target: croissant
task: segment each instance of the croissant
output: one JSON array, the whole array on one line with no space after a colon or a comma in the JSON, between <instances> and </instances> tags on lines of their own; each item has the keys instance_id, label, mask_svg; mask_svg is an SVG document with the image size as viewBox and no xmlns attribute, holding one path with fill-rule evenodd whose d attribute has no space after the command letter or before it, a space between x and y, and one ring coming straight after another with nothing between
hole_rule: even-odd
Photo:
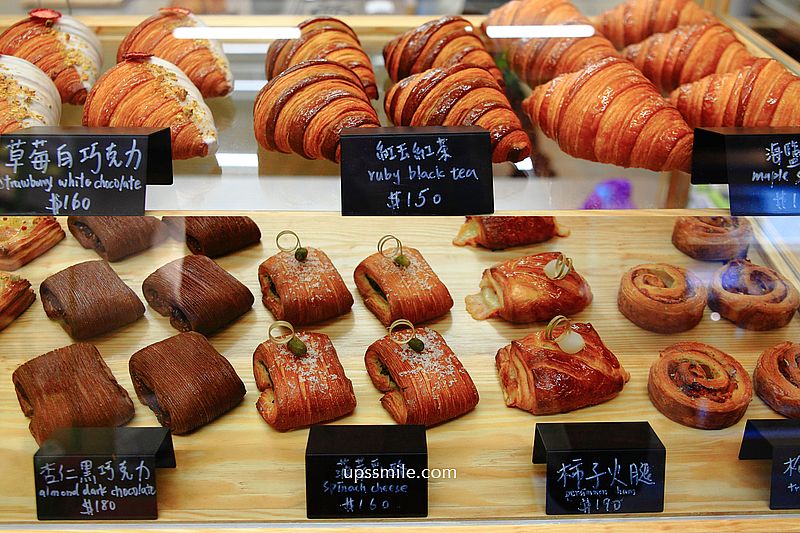
<instances>
[{"instance_id":1,"label":"croissant","mask_svg":"<svg viewBox=\"0 0 800 533\"><path fill-rule=\"evenodd\" d=\"M637 43L656 33L668 32L680 26L699 24L717 21L712 13L703 9L692 0L628 0L601 14L595 25L598 31L607 37L617 48L622 48L631 44Z\"/></svg>"},{"instance_id":2,"label":"croissant","mask_svg":"<svg viewBox=\"0 0 800 533\"><path fill-rule=\"evenodd\" d=\"M35 300L36 296L29 281L25 279L15 275L0 271L0 332L4 329L33 304Z\"/></svg>"},{"instance_id":3,"label":"croissant","mask_svg":"<svg viewBox=\"0 0 800 533\"><path fill-rule=\"evenodd\" d=\"M153 411L161 425L170 429L173 434L185 434L214 420L238 405L245 395L245 387L229 361L216 350L203 335L193 332L185 332L150 345L134 353L129 360L129 370L138 399Z\"/></svg>"},{"instance_id":4,"label":"croissant","mask_svg":"<svg viewBox=\"0 0 800 533\"><path fill-rule=\"evenodd\" d=\"M681 267L661 263L638 265L624 274L620 286L618 296L618 307L621 313L632 322L641 328L659 333L676 333L686 331L696 326L702 319L707 300L707 291L700 279L693 273Z\"/></svg>"},{"instance_id":5,"label":"croissant","mask_svg":"<svg viewBox=\"0 0 800 533\"><path fill-rule=\"evenodd\" d=\"M800 78L790 73L776 60L758 58L752 65L731 73L710 75L696 82L683 85L670 94L670 100L692 127L800 127L800 108L797 104L800 100Z\"/></svg>"},{"instance_id":6,"label":"croissant","mask_svg":"<svg viewBox=\"0 0 800 533\"><path fill-rule=\"evenodd\" d=\"M173 36L173 31L180 27L201 27L206 25L189 10L181 7L160 8L158 14L151 16L132 29L120 43L117 53L117 62L123 61L126 54L132 52L151 54L167 61L180 68L198 89L204 98L225 96L233 90L233 78L229 64L220 44L216 40L202 39L178 39Z\"/></svg>"},{"instance_id":7,"label":"croissant","mask_svg":"<svg viewBox=\"0 0 800 533\"><path fill-rule=\"evenodd\" d=\"M466 19L458 16L445 16L408 31L396 37L384 46L383 51L384 62L390 79L396 82L410 75L420 73L431 68L447 67L458 64L478 66L490 72L500 86L504 86L504 77L472 26Z\"/></svg>"},{"instance_id":8,"label":"croissant","mask_svg":"<svg viewBox=\"0 0 800 533\"><path fill-rule=\"evenodd\" d=\"M142 291L150 306L161 315L170 318L170 324L179 331L194 331L204 334L210 334L231 323L249 310L254 302L254 297L248 288L212 260L203 255L189 255L170 262L156 270L145 279L142 286Z\"/></svg>"},{"instance_id":9,"label":"croissant","mask_svg":"<svg viewBox=\"0 0 800 533\"><path fill-rule=\"evenodd\" d=\"M351 382L346 376L330 338L323 333L298 332L294 335L303 342L308 352L304 356L296 356L283 344L267 341L259 345L253 356L253 367L256 384L261 394L256 405L259 412L266 422L279 431L284 431L336 419L351 413L356 408L356 399Z\"/></svg>"},{"instance_id":10,"label":"croissant","mask_svg":"<svg viewBox=\"0 0 800 533\"><path fill-rule=\"evenodd\" d=\"M439 333L429 328L415 328L416 337L425 345L420 352L414 351L406 344L398 344L387 335L371 344L367 350L365 357L366 368L373 383L383 395L380 402L397 423L431 426L450 420L471 411L479 401L478 392L470 376L450 347Z\"/></svg>"},{"instance_id":11,"label":"croissant","mask_svg":"<svg viewBox=\"0 0 800 533\"><path fill-rule=\"evenodd\" d=\"M164 241L168 234L166 226L155 217L149 216L70 216L67 220L69 230L84 248L93 249L106 261L115 262L150 248Z\"/></svg>"},{"instance_id":12,"label":"croissant","mask_svg":"<svg viewBox=\"0 0 800 533\"><path fill-rule=\"evenodd\" d=\"M467 216L465 221L452 243L458 246L479 246L493 250L497 250L547 241L556 236L565 237L569 235L569 230L561 228L554 217L538 216Z\"/></svg>"},{"instance_id":13,"label":"croissant","mask_svg":"<svg viewBox=\"0 0 800 533\"><path fill-rule=\"evenodd\" d=\"M340 134L343 129L354 127L380 127L380 122L357 75L346 66L322 59L305 61L287 69L269 81L257 96L254 108L254 126L256 139L262 147L268 150L286 153L295 152L308 159L326 159L338 163L340 159Z\"/></svg>"},{"instance_id":14,"label":"croissant","mask_svg":"<svg viewBox=\"0 0 800 533\"><path fill-rule=\"evenodd\" d=\"M192 253L212 257L218 257L244 248L260 242L261 234L259 227L250 217L244 216L163 216L162 220L169 228L174 238L185 241L187 246Z\"/></svg>"},{"instance_id":15,"label":"croissant","mask_svg":"<svg viewBox=\"0 0 800 533\"><path fill-rule=\"evenodd\" d=\"M755 392L763 401L775 411L789 418L800 419L800 344L786 341L767 349L761 354L756 365L753 377Z\"/></svg>"},{"instance_id":16,"label":"croissant","mask_svg":"<svg viewBox=\"0 0 800 533\"><path fill-rule=\"evenodd\" d=\"M88 92L96 81L102 61L101 44L94 32L78 20L50 9L34 9L29 13L30 17L7 28L0 36L0 54L8 54L27 60L38 67L51 78L58 90L62 102L78 105L85 103Z\"/></svg>"},{"instance_id":17,"label":"croissant","mask_svg":"<svg viewBox=\"0 0 800 533\"><path fill-rule=\"evenodd\" d=\"M658 33L639 43L631 45L623 50L623 56L634 64L661 92L670 92L682 84L699 80L709 75L732 72L753 63L756 59L737 38L732 30L720 23L713 22L699 25L680 26L667 33Z\"/></svg>"},{"instance_id":18,"label":"croissant","mask_svg":"<svg viewBox=\"0 0 800 533\"><path fill-rule=\"evenodd\" d=\"M293 40L276 40L269 47L266 58L266 78L270 80L288 68L308 60L323 59L338 63L350 69L360 80L366 94L371 99L378 99L378 91L371 61L363 49L357 36L350 26L338 19L331 17L317 17L306 20L299 25L301 36Z\"/></svg>"},{"instance_id":19,"label":"croissant","mask_svg":"<svg viewBox=\"0 0 800 533\"><path fill-rule=\"evenodd\" d=\"M164 60L145 54L127 53L122 61L102 75L87 97L83 115L83 125L93 127L169 127L171 131L172 155L174 159L185 159L193 157L203 157L215 153L217 146L217 132L210 109L206 105L197 89L179 68Z\"/></svg>"},{"instance_id":20,"label":"croissant","mask_svg":"<svg viewBox=\"0 0 800 533\"><path fill-rule=\"evenodd\" d=\"M29 428L37 443L42 444L55 429L67 427L110 427L124 425L134 417L134 406L126 390L118 383L95 346L85 343L78 343L54 350L29 360L14 371L12 379L20 406L25 416L31 419Z\"/></svg>"},{"instance_id":21,"label":"croissant","mask_svg":"<svg viewBox=\"0 0 800 533\"><path fill-rule=\"evenodd\" d=\"M701 429L721 429L735 424L744 414L752 398L753 388L749 375L739 362L729 355L709 345L697 342L679 342L661 351L658 358L651 366L648 381L648 394L653 405L668 418L683 425Z\"/></svg>"},{"instance_id":22,"label":"croissant","mask_svg":"<svg viewBox=\"0 0 800 533\"><path fill-rule=\"evenodd\" d=\"M547 252L513 259L484 270L480 285L480 292L466 297L466 308L470 315L478 321L498 316L512 323L525 323L549 320L558 315L573 315L585 309L591 302L593 297L590 287L584 278L571 267L563 279L551 278L547 273L547 265L564 256L557 252Z\"/></svg>"},{"instance_id":23,"label":"croissant","mask_svg":"<svg viewBox=\"0 0 800 533\"><path fill-rule=\"evenodd\" d=\"M694 133L675 108L662 98L653 85L627 60L612 57L600 61L580 71L559 76L547 84L535 88L532 94L523 103L523 108L545 135L557 141L563 151L575 157L627 167L644 168L657 171L670 170L690 171Z\"/></svg>"},{"instance_id":24,"label":"croissant","mask_svg":"<svg viewBox=\"0 0 800 533\"><path fill-rule=\"evenodd\" d=\"M617 396L631 377L620 364L616 357L606 346L592 325L587 323L574 323L555 326L551 337L543 330L514 341L500 349L496 355L496 365L506 405L524 410L536 415L563 413L605 402ZM583 348L575 354L567 353L552 339L564 334L568 328L583 339Z\"/></svg>"},{"instance_id":25,"label":"croissant","mask_svg":"<svg viewBox=\"0 0 800 533\"><path fill-rule=\"evenodd\" d=\"M15 270L43 254L54 246L65 237L65 233L56 219L51 216L21 217L1 216L0 221L0 270Z\"/></svg>"},{"instance_id":26,"label":"croissant","mask_svg":"<svg viewBox=\"0 0 800 533\"><path fill-rule=\"evenodd\" d=\"M59 321L68 334L75 339L85 339L109 332L131 323L143 316L145 309L140 299L121 279L106 261L96 260L76 264L49 276L41 283L40 290L41 301L48 318Z\"/></svg>"},{"instance_id":27,"label":"croissant","mask_svg":"<svg viewBox=\"0 0 800 533\"><path fill-rule=\"evenodd\" d=\"M706 261L728 261L732 259L746 257L749 246L753 236L753 230L748 220L742 217L714 216L682 216L676 218L672 238L673 245L683 253L695 259Z\"/></svg>"},{"instance_id":28,"label":"croissant","mask_svg":"<svg viewBox=\"0 0 800 533\"><path fill-rule=\"evenodd\" d=\"M60 120L61 112L61 100L57 88L47 75L37 67L26 60L8 55L0 55L0 134L12 132L24 128L36 126L57 126Z\"/></svg>"},{"instance_id":29,"label":"croissant","mask_svg":"<svg viewBox=\"0 0 800 533\"><path fill-rule=\"evenodd\" d=\"M458 64L448 67L431 69L405 78L393 86L386 95L384 104L387 117L397 126L479 126L490 131L492 150L492 162L499 163L505 161L518 162L531 154L531 144L503 91L490 72L478 67Z\"/></svg>"},{"instance_id":30,"label":"croissant","mask_svg":"<svg viewBox=\"0 0 800 533\"><path fill-rule=\"evenodd\" d=\"M724 265L714 273L710 286L708 304L711 309L740 327L746 329L760 331L780 328L789 323L800 306L800 293L787 279L777 272L767 267L754 264L744 259L735 259Z\"/></svg>"}]
</instances>

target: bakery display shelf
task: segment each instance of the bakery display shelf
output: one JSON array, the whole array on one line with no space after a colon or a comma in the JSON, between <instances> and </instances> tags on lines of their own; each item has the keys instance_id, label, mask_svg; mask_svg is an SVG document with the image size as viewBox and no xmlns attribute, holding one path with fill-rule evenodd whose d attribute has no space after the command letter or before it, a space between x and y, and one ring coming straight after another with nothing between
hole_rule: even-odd
<instances>
[{"instance_id":1,"label":"bakery display shelf","mask_svg":"<svg viewBox=\"0 0 800 533\"><path fill-rule=\"evenodd\" d=\"M670 239L675 215L688 212L643 210L586 214L558 212L560 223L572 230L569 237L498 252L451 245L463 218L382 218L343 217L332 213L251 213L263 233L262 243L216 260L257 296L252 310L209 340L231 362L248 389L244 401L230 413L189 435L173 437L178 468L159 471L159 521L180 524L200 522L305 522L304 453L308 429L277 433L262 420L254 405L258 396L252 372L252 353L265 340L272 317L261 303L257 272L259 263L276 252L274 237L282 229L293 229L307 245L324 249L338 269L356 300L351 313L307 329L330 335L359 401L355 413L334 424L393 424L364 368L366 347L386 332L356 293L352 275L357 263L373 252L379 237L390 232L421 251L449 289L455 302L452 312L429 324L443 335L471 375L481 396L476 409L462 417L428 430L429 467L457 468L457 479L429 481L429 520L491 520L540 521L543 526L553 519L545 514L545 470L530 463L535 422L649 421L667 448L665 513L644 518L696 519L700 515L737 516L734 522L767 520L781 522L783 514L769 512L769 462L737 460L745 419L780 417L755 396L743 420L725 430L705 431L682 426L660 415L646 395L648 369L660 350L682 339L709 343L734 356L751 372L761 351L782 341L800 338L800 316L783 329L764 332L742 331L726 320L713 321L707 308L701 325L683 334L661 335L639 329L618 313L616 299L620 278L628 268L644 262L665 262L687 267L707 282L720 264L693 260L674 248ZM593 288L594 302L573 319L590 322L632 377L620 395L605 404L560 415L537 416L505 406L494 365L497 349L545 325L513 325L497 320L475 321L465 312L464 297L477 291L482 269L515 256L551 250L564 251ZM36 523L31 456L38 449L16 399L10 375L25 360L73 342L56 322L48 320L39 300L0 335L0 435L0 456L6 469L0 481L0 521L7 523ZM167 320L148 307L145 317L128 326L92 340L122 386L133 394L127 361L135 351L176 333ZM187 253L184 243L170 241L112 266L140 298L143 279L160 266ZM44 255L17 271L37 289L45 276L76 263L98 257L70 236ZM751 248L751 260L781 267L783 259L770 241L764 240ZM136 413L132 426L157 426L155 415L135 398ZM791 272L783 271L798 287L800 280Z\"/></svg>"}]
</instances>

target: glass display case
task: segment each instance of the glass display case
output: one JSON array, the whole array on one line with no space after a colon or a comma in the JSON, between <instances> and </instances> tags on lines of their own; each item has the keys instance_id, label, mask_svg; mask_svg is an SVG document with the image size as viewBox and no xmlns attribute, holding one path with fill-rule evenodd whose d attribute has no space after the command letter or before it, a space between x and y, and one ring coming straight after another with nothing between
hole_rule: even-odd
<instances>
[{"instance_id":1,"label":"glass display case","mask_svg":"<svg viewBox=\"0 0 800 533\"><path fill-rule=\"evenodd\" d=\"M272 305L290 297L280 283L309 287L304 304L312 309L338 270L353 306L296 328L329 336L341 364L328 372L351 382L355 405L329 424L396 424L386 390L410 394L384 362L389 388L380 392L367 350L388 332L370 299L392 295L373 272L360 278L359 270L385 234L400 238L415 270L416 291L434 294L428 271L444 285L453 305L413 322L437 330L462 365L425 372L467 372L480 399L474 407L426 429L428 466L449 474L428 480L427 517L384 523L379 527L443 527L452 529L583 528L796 528L797 513L770 509L770 462L737 459L747 419L787 419L765 402L766 392L752 377L761 356L784 348L779 374L795 386L783 403L800 402L799 362L800 343L800 224L795 216L730 218L728 185L692 185L690 174L676 169L658 171L599 163L567 154L566 131L547 136L523 108L532 91L508 54L509 41L486 42L504 76L504 92L532 146L531 156L492 164L495 214L558 224L549 233L510 243L456 246L464 216L341 216L340 163L267 150L254 133L254 103L266 84L265 57L277 34L317 15L335 15L352 28L373 66L379 98L371 102L381 126L391 126L383 100L392 87L382 52L389 41L442 15L464 15L475 33L500 2L464 1L263 2L256 0L205 1L175 3L194 10L212 32L193 39L217 38L232 71L232 90L227 96L205 99L219 135L215 154L173 161L174 184L147 186L147 217L215 216L250 219L193 233L178 219L170 230L155 219L133 225L62 216L48 229L50 249L26 264L4 263L12 275L0 278L8 295L20 278L28 281L37 301L0 310L18 316L1 329L0 454L7 469L0 483L0 528L60 529L65 523L37 521L35 473L30 460L51 429L101 404L81 405L88 388L118 384L133 404L133 413L104 425L171 427L177 468L158 470L158 528L234 528L262 526L373 527L356 521L307 520L305 458L308 424L282 432L271 427L265 404L277 401L281 363L258 363L260 345L270 346L270 324L285 318ZM530 461L536 423L648 422L666 448L663 512L640 515L587 510L587 516L553 516L545 513L546 468ZM733 33L750 56L776 59L789 75L800 75L796 6L776 0L703 3ZM69 3L17 0L0 5L0 30L8 29L33 8L68 9L100 38L103 73L115 66L119 47L130 31L164 5L150 0L73 0ZM206 402L172 405L134 361L156 353L148 348L187 330L204 333L203 345L167 347L162 354L206 354L194 364L155 363L157 373L172 375L177 396L206 398ZM706 398L714 408L698 408L687 423L654 386L657 364L676 344L680 353L666 372L678 395ZM55 359L26 378L21 364L82 341L95 346L102 359L78 369ZM268 265L277 254L302 264L301 249L316 263L321 249L332 264L314 284ZM8 215L0 224L0 260L35 223ZM528 272L521 303L488 269L500 264ZM700 429L718 406L749 390L742 412L713 429ZM716 255L684 241L691 234L731 233L734 244ZM769 300L760 321L731 309L747 294ZM550 411L508 407L523 396L545 398L548 393L556 397ZM85 111L82 105L63 104L59 126L82 126ZM593 22L618 2L573 2ZM241 382L245 390L219 400L219 374L230 371L225 379ZM577 351L561 347L553 328L582 333ZM501 240L513 237L522 221L509 219L499 224ZM516 321L495 308L528 305L528 314ZM568 257L565 276L548 275L543 266ZM296 232L298 244L281 253L283 230ZM192 283L210 296L193 301L181 292ZM746 376L734 364L703 351L706 344L741 364ZM515 259L541 254L541 266L519 266ZM102 258L111 262L96 263L85 273L64 269ZM613 372L602 366L597 350L619 363ZM699 309L668 307L703 296ZM504 364L501 351L531 350ZM187 255L214 257L190 269ZM555 315L568 315L572 325L548 324ZM183 415L203 422L177 429ZM408 307L392 315L388 323L418 310ZM540 345L527 349L523 340L538 336ZM578 291L580 306L563 304ZM223 250L208 253L205 238Z\"/></svg>"}]
</instances>

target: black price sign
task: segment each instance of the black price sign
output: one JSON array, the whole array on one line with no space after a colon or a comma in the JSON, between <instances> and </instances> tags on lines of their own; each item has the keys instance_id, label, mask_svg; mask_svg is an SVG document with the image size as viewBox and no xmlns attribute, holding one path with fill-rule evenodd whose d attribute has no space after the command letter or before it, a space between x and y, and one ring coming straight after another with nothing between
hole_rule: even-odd
<instances>
[{"instance_id":1,"label":"black price sign","mask_svg":"<svg viewBox=\"0 0 800 533\"><path fill-rule=\"evenodd\" d=\"M311 426L306 452L306 505L308 518L427 517L427 481L422 472L427 469L427 446L424 426L349 426L345 425L325 426Z\"/></svg>"},{"instance_id":2,"label":"black price sign","mask_svg":"<svg viewBox=\"0 0 800 533\"><path fill-rule=\"evenodd\" d=\"M533 464L547 464L546 483L546 514L597 514L662 512L664 502L665 448L647 422L606 423L538 423L535 428Z\"/></svg>"},{"instance_id":3,"label":"black price sign","mask_svg":"<svg viewBox=\"0 0 800 533\"><path fill-rule=\"evenodd\" d=\"M36 491L37 515L40 520L112 520L157 519L156 467L175 467L171 437L167 429L161 428L71 428L58 430L45 442L34 456L34 472Z\"/></svg>"},{"instance_id":4,"label":"black price sign","mask_svg":"<svg viewBox=\"0 0 800 533\"><path fill-rule=\"evenodd\" d=\"M8 214L74 215L143 215L145 206L146 184L172 184L171 146L169 129L141 128L115 128L37 127L0 135L0 212Z\"/></svg>"},{"instance_id":5,"label":"black price sign","mask_svg":"<svg viewBox=\"0 0 800 533\"><path fill-rule=\"evenodd\" d=\"M800 509L800 421L796 420L747 420L739 456L740 460L767 459L772 460L770 495L769 507L774 510L783 509Z\"/></svg>"},{"instance_id":6,"label":"black price sign","mask_svg":"<svg viewBox=\"0 0 800 533\"><path fill-rule=\"evenodd\" d=\"M466 215L492 213L494 208L491 140L487 130L477 127L425 127L417 128L399 127L395 128L352 128L343 130L341 138L341 182L342 214L347 215Z\"/></svg>"},{"instance_id":7,"label":"black price sign","mask_svg":"<svg viewBox=\"0 0 800 533\"><path fill-rule=\"evenodd\" d=\"M800 215L800 128L697 128L695 134L693 160L692 183L729 183L731 214L745 216L768 215Z\"/></svg>"}]
</instances>

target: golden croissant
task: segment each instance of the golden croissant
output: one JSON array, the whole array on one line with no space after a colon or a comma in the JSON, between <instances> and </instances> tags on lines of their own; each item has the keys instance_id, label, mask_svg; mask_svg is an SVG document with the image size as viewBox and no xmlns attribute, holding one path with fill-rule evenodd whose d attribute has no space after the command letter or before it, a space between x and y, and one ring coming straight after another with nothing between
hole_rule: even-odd
<instances>
[{"instance_id":1,"label":"golden croissant","mask_svg":"<svg viewBox=\"0 0 800 533\"><path fill-rule=\"evenodd\" d=\"M101 44L92 30L76 19L50 9L34 9L29 14L29 18L18 22L5 30L0 36L0 54L7 54L25 59L36 65L52 79L58 89L62 102L79 105L83 104L98 75L102 60Z\"/></svg>"},{"instance_id":2,"label":"golden croissant","mask_svg":"<svg viewBox=\"0 0 800 533\"><path fill-rule=\"evenodd\" d=\"M618 48L622 48L631 44L637 43L656 33L668 32L680 26L698 24L717 21L712 13L702 8L692 0L628 0L601 14L595 25L598 31L604 35Z\"/></svg>"},{"instance_id":3,"label":"golden croissant","mask_svg":"<svg viewBox=\"0 0 800 533\"><path fill-rule=\"evenodd\" d=\"M752 66L743 68L735 72L708 76L696 82L683 85L670 94L670 99L692 127L784 127L800 126L800 78L790 73L777 61L769 59L757 59Z\"/></svg>"},{"instance_id":4,"label":"golden croissant","mask_svg":"<svg viewBox=\"0 0 800 533\"><path fill-rule=\"evenodd\" d=\"M482 68L465 65L455 65L450 67L430 69L424 72L407 77L392 87L385 97L385 113L396 126L477 126L490 130L492 149L492 162L499 163L505 161L517 162L529 156L531 152L530 140L524 131L518 118L512 109L504 93L490 72Z\"/></svg>"},{"instance_id":5,"label":"golden croissant","mask_svg":"<svg viewBox=\"0 0 800 533\"><path fill-rule=\"evenodd\" d=\"M634 63L636 67L662 91L668 92L682 84L698 80L710 74L731 72L753 63L756 59L737 38L732 30L720 23L708 23L699 25L681 26L667 33L656 34L639 43L631 45L623 50L624 57Z\"/></svg>"},{"instance_id":6,"label":"golden croissant","mask_svg":"<svg viewBox=\"0 0 800 533\"><path fill-rule=\"evenodd\" d=\"M254 125L256 140L266 150L288 153L295 152L309 159L326 159L336 162L340 160L340 136L342 129L354 127L380 127L380 122L358 77L352 70L338 63L322 59L306 61L289 68L268 82L256 98L254 109Z\"/></svg>"},{"instance_id":7,"label":"golden croissant","mask_svg":"<svg viewBox=\"0 0 800 533\"><path fill-rule=\"evenodd\" d=\"M0 133L7 133L33 126L58 126L61 114L61 100L57 88L49 77L35 65L26 60L8 55L0 55Z\"/></svg>"},{"instance_id":8,"label":"golden croissant","mask_svg":"<svg viewBox=\"0 0 800 533\"><path fill-rule=\"evenodd\" d=\"M563 151L574 157L626 167L644 168L656 171L673 170L690 171L693 140L693 132L673 106L663 99L653 85L628 61L618 58L607 58L580 71L560 76L545 85L537 87L523 103L523 108L548 137L557 141Z\"/></svg>"},{"instance_id":9,"label":"golden croissant","mask_svg":"<svg viewBox=\"0 0 800 533\"><path fill-rule=\"evenodd\" d=\"M445 16L410 30L394 38L382 49L387 72L391 80L396 82L410 75L419 73L431 68L446 67L460 63L482 67L489 71L500 85L504 85L503 75L472 26L466 19L456 16Z\"/></svg>"},{"instance_id":10,"label":"golden croissant","mask_svg":"<svg viewBox=\"0 0 800 533\"><path fill-rule=\"evenodd\" d=\"M197 89L180 69L165 60L145 54L130 53L119 63L102 76L87 97L83 115L83 125L93 127L170 127L173 159L185 159L193 157L202 157L213 154L217 147L217 133L211 112Z\"/></svg>"},{"instance_id":11,"label":"golden croissant","mask_svg":"<svg viewBox=\"0 0 800 533\"><path fill-rule=\"evenodd\" d=\"M173 36L173 30L182 27L201 27L206 25L188 9L174 7L160 9L158 13L148 18L131 30L121 43L117 52L117 62L121 61L128 52L148 53L172 63L181 69L200 91L204 98L224 96L233 90L233 79L229 63L218 41L203 39L178 39Z\"/></svg>"},{"instance_id":12,"label":"golden croissant","mask_svg":"<svg viewBox=\"0 0 800 533\"><path fill-rule=\"evenodd\" d=\"M266 59L266 78L270 80L288 68L308 60L325 59L339 63L350 69L357 75L370 99L378 99L378 90L372 65L368 55L364 51L356 34L347 24L333 17L317 17L302 22L299 26L301 33L300 38L292 40L277 40L269 46Z\"/></svg>"}]
</instances>

